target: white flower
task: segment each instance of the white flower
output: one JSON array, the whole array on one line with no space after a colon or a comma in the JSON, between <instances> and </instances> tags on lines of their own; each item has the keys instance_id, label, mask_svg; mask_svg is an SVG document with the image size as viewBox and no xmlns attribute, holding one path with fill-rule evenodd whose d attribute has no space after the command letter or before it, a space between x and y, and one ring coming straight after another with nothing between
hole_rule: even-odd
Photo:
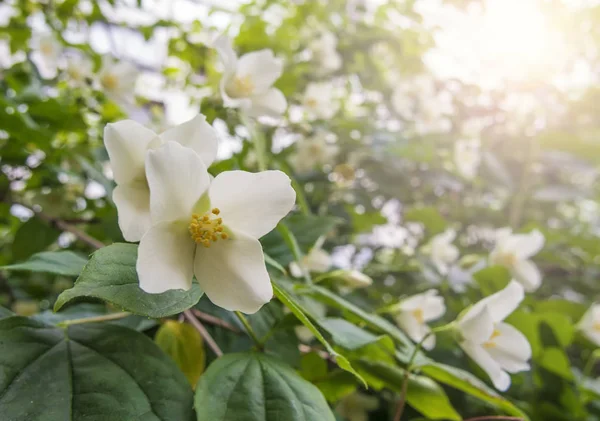
<instances>
[{"instance_id":1,"label":"white flower","mask_svg":"<svg viewBox=\"0 0 600 421\"><path fill-rule=\"evenodd\" d=\"M142 238L138 250L137 271L141 289L149 293L160 293L175 289L190 290L194 274L203 291L214 304L231 311L237 310L253 314L272 298L273 293L259 238L271 231L295 204L295 192L287 175L280 171L267 171L256 173L241 171L229 171L219 174L211 182L205 163L199 155L175 142L167 142L158 149L148 151L146 159L146 174L150 190L150 210L152 226Z\"/></svg>"},{"instance_id":2,"label":"white flower","mask_svg":"<svg viewBox=\"0 0 600 421\"><path fill-rule=\"evenodd\" d=\"M330 72L334 72L340 69L342 65L342 56L338 53L337 48L338 39L332 32L324 31L321 35L310 43L309 48L312 52L314 59L324 72L328 73Z\"/></svg>"},{"instance_id":3,"label":"white flower","mask_svg":"<svg viewBox=\"0 0 600 421\"><path fill-rule=\"evenodd\" d=\"M86 57L80 56L76 56L67 58L67 62L65 70L68 80L72 83L77 86L81 86L85 84L86 78L91 77L93 69L92 62Z\"/></svg>"},{"instance_id":4,"label":"white flower","mask_svg":"<svg viewBox=\"0 0 600 421\"><path fill-rule=\"evenodd\" d=\"M503 266L509 269L513 277L523 285L528 292L535 291L541 284L542 280L542 276L535 264L529 259L536 254L543 248L545 241L543 234L537 230L535 230L527 234L512 234L511 229L504 229L498 231L496 245L490 256L490 264Z\"/></svg>"},{"instance_id":5,"label":"white flower","mask_svg":"<svg viewBox=\"0 0 600 421\"><path fill-rule=\"evenodd\" d=\"M338 270L331 274L341 280L346 284L346 286L352 289L363 288L370 286L373 282L372 278L361 272L357 270Z\"/></svg>"},{"instance_id":6,"label":"white flower","mask_svg":"<svg viewBox=\"0 0 600 421\"><path fill-rule=\"evenodd\" d=\"M296 144L296 153L291 157L290 162L294 168L299 173L304 173L308 172L316 167L322 167L326 165L331 165L335 162L335 158L339 151L339 147L335 144L329 143L327 133L323 132L319 132L312 136L299 140Z\"/></svg>"},{"instance_id":7,"label":"white flower","mask_svg":"<svg viewBox=\"0 0 600 421\"><path fill-rule=\"evenodd\" d=\"M302 104L305 108L310 119L330 119L336 114L340 107L339 102L335 100L335 91L334 87L331 83L323 82L317 83L309 83L306 88L302 100Z\"/></svg>"},{"instance_id":8,"label":"white flower","mask_svg":"<svg viewBox=\"0 0 600 421\"><path fill-rule=\"evenodd\" d=\"M478 141L468 141L462 140L455 143L454 150L454 162L459 173L463 177L467 179L473 179L476 175L482 159L480 151L480 147Z\"/></svg>"},{"instance_id":9,"label":"white flower","mask_svg":"<svg viewBox=\"0 0 600 421\"><path fill-rule=\"evenodd\" d=\"M98 79L103 90L107 97L118 103L129 103L134 94L136 82L139 75L138 69L133 64L123 61L115 61L112 57L105 55L102 60L102 65L98 73Z\"/></svg>"},{"instance_id":10,"label":"white flower","mask_svg":"<svg viewBox=\"0 0 600 421\"><path fill-rule=\"evenodd\" d=\"M593 304L588 310L577 325L578 329L591 341L597 346L600 347L600 304Z\"/></svg>"},{"instance_id":11,"label":"white flower","mask_svg":"<svg viewBox=\"0 0 600 421\"><path fill-rule=\"evenodd\" d=\"M125 240L133 242L139 241L151 225L150 214L150 195L145 168L145 161L147 150L158 147L169 141L174 141L192 149L200 155L205 166L209 167L216 158L218 145L218 136L216 132L206 121L205 116L199 115L191 120L164 132L160 135L132 120L125 120L109 124L105 127L104 136L104 143L109 156L115 181L117 185L113 192L113 198L118 211L118 222Z\"/></svg>"},{"instance_id":12,"label":"white flower","mask_svg":"<svg viewBox=\"0 0 600 421\"><path fill-rule=\"evenodd\" d=\"M450 266L452 264L459 258L459 251L457 247L452 244L456 236L456 232L452 230L448 230L443 233L434 236L426 247L430 255L432 263L433 263L440 274L445 275L447 274Z\"/></svg>"},{"instance_id":13,"label":"white flower","mask_svg":"<svg viewBox=\"0 0 600 421\"><path fill-rule=\"evenodd\" d=\"M373 411L379 408L379 401L376 396L371 396L357 392L355 392L347 396L346 396L339 401L335 408L335 412L348 421L368 421L369 417L368 412Z\"/></svg>"},{"instance_id":14,"label":"white flower","mask_svg":"<svg viewBox=\"0 0 600 421\"><path fill-rule=\"evenodd\" d=\"M298 278L310 273L310 272L319 273L325 272L332 266L332 260L330 255L325 251L319 247L313 247L302 259L300 262L292 262L290 265L290 271L293 276Z\"/></svg>"},{"instance_id":15,"label":"white flower","mask_svg":"<svg viewBox=\"0 0 600 421\"><path fill-rule=\"evenodd\" d=\"M283 64L281 60L276 58L271 50L265 49L248 53L238 58L232 47L230 38L221 35L214 41L214 47L217 51L224 67L224 71L220 84L221 93L225 106L235 108L240 108L253 116L267 115L276 117L284 113L287 106L287 102L282 92L272 86L283 73Z\"/></svg>"},{"instance_id":16,"label":"white flower","mask_svg":"<svg viewBox=\"0 0 600 421\"><path fill-rule=\"evenodd\" d=\"M403 329L414 342L419 343L426 337L428 338L422 344L424 349L429 350L433 349L435 345L435 335L429 335L431 331L427 323L442 317L446 310L443 297L438 295L438 291L432 289L420 294L414 295L401 301L394 310L396 323Z\"/></svg>"},{"instance_id":17,"label":"white flower","mask_svg":"<svg viewBox=\"0 0 600 421\"><path fill-rule=\"evenodd\" d=\"M49 33L39 33L33 40L34 47L39 53L45 65L49 68L55 69L57 65L59 57L62 54L63 48L62 44L57 40L53 34Z\"/></svg>"},{"instance_id":18,"label":"white flower","mask_svg":"<svg viewBox=\"0 0 600 421\"><path fill-rule=\"evenodd\" d=\"M528 362L532 354L531 346L524 335L512 326L502 321L515 310L524 298L524 290L521 284L513 280L506 288L480 301L468 310L464 316L457 321L457 328L461 337L459 344L464 351L487 373L496 388L501 391L507 390L511 382L509 374L528 370L530 367Z\"/></svg>"}]
</instances>

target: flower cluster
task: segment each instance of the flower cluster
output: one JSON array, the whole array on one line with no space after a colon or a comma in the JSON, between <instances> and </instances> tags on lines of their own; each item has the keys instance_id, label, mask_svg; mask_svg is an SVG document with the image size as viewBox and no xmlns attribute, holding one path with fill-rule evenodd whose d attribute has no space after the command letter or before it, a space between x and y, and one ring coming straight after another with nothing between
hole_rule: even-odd
<instances>
[{"instance_id":1,"label":"flower cluster","mask_svg":"<svg viewBox=\"0 0 600 421\"><path fill-rule=\"evenodd\" d=\"M191 289L193 276L213 303L226 309L254 313L272 298L273 293L259 238L271 231L294 206L295 194L288 176L281 171L266 171L255 173L240 171L226 171L212 178L207 169L217 156L218 135L201 114L189 121L159 134L129 120L107 125L105 132L105 145L108 151L117 185L113 193L113 198L118 210L119 225L127 241L139 241L137 269L141 289L149 293L160 293L174 289Z\"/></svg>"}]
</instances>

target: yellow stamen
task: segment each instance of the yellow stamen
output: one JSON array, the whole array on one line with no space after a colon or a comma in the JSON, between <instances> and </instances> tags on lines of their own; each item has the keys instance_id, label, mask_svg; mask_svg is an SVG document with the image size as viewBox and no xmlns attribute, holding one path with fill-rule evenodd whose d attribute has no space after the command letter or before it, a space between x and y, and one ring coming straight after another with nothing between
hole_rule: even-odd
<instances>
[{"instance_id":1,"label":"yellow stamen","mask_svg":"<svg viewBox=\"0 0 600 421\"><path fill-rule=\"evenodd\" d=\"M101 82L104 87L109 90L113 90L117 89L119 84L119 80L114 74L108 73L104 75L103 75L101 79Z\"/></svg>"},{"instance_id":2,"label":"yellow stamen","mask_svg":"<svg viewBox=\"0 0 600 421\"><path fill-rule=\"evenodd\" d=\"M305 101L305 105L310 108L314 108L316 107L318 103L316 99L314 98L309 98Z\"/></svg>"},{"instance_id":3,"label":"yellow stamen","mask_svg":"<svg viewBox=\"0 0 600 421\"><path fill-rule=\"evenodd\" d=\"M513 253L509 252L505 252L498 255L495 259L495 263L499 265L507 267L511 267L515 265L516 264L518 259L516 255Z\"/></svg>"},{"instance_id":4,"label":"yellow stamen","mask_svg":"<svg viewBox=\"0 0 600 421\"><path fill-rule=\"evenodd\" d=\"M597 323L594 323L592 328L594 328L592 329L598 332L600 332L600 322L596 322Z\"/></svg>"},{"instance_id":5,"label":"yellow stamen","mask_svg":"<svg viewBox=\"0 0 600 421\"><path fill-rule=\"evenodd\" d=\"M224 227L222 225L222 218L211 218L210 214L218 215L221 211L217 208L213 208L210 213L202 214L204 215L193 214L189 226L189 231L193 240L198 244L201 244L205 247L210 247L212 243L218 241L219 238L227 240L228 236L224 231Z\"/></svg>"},{"instance_id":6,"label":"yellow stamen","mask_svg":"<svg viewBox=\"0 0 600 421\"><path fill-rule=\"evenodd\" d=\"M233 79L229 85L227 91L228 95L234 98L250 96L253 92L255 88L255 86L250 76L238 76Z\"/></svg>"},{"instance_id":7,"label":"yellow stamen","mask_svg":"<svg viewBox=\"0 0 600 421\"><path fill-rule=\"evenodd\" d=\"M412 314L420 325L424 323L424 317L423 310L421 309L417 309L413 311L412 310Z\"/></svg>"},{"instance_id":8,"label":"yellow stamen","mask_svg":"<svg viewBox=\"0 0 600 421\"><path fill-rule=\"evenodd\" d=\"M483 347L489 349L497 347L497 344L495 340L497 337L501 336L501 332L497 329L494 329L494 330L489 340L484 343L483 342Z\"/></svg>"}]
</instances>

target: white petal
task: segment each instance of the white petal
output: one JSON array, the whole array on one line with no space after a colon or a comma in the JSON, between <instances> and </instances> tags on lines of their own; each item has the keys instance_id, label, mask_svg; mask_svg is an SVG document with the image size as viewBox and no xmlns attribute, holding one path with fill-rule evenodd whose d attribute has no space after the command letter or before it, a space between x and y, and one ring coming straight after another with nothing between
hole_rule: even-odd
<instances>
[{"instance_id":1,"label":"white petal","mask_svg":"<svg viewBox=\"0 0 600 421\"><path fill-rule=\"evenodd\" d=\"M597 329L597 324L600 324L600 304L593 304L584 315L576 327L591 341L600 347L600 330Z\"/></svg>"},{"instance_id":2,"label":"white petal","mask_svg":"<svg viewBox=\"0 0 600 421\"><path fill-rule=\"evenodd\" d=\"M519 260L513 265L512 269L512 273L515 279L521 283L524 287L527 292L531 292L537 290L540 286L542 282L542 276L537 267L532 261L528 260Z\"/></svg>"},{"instance_id":3,"label":"white petal","mask_svg":"<svg viewBox=\"0 0 600 421\"><path fill-rule=\"evenodd\" d=\"M118 214L118 223L125 240L131 242L138 242L151 226L150 209L150 194L148 186L144 183L137 183L133 184L126 184L118 185L113 191L113 200L117 208Z\"/></svg>"},{"instance_id":4,"label":"white petal","mask_svg":"<svg viewBox=\"0 0 600 421\"><path fill-rule=\"evenodd\" d=\"M502 321L515 310L518 308L525 295L523 287L519 282L512 280L504 289L493 294L476 303L469 312L479 312L483 307L487 307L494 323Z\"/></svg>"},{"instance_id":5,"label":"white petal","mask_svg":"<svg viewBox=\"0 0 600 421\"><path fill-rule=\"evenodd\" d=\"M291 181L287 175L280 171L265 171L257 173L251 173L243 171L229 171L218 174L210 185L209 195L212 206L220 209L224 225L236 231L240 231L255 238L259 238L272 230L282 218L286 216L294 205L296 195L294 190L291 186Z\"/></svg>"},{"instance_id":6,"label":"white petal","mask_svg":"<svg viewBox=\"0 0 600 421\"><path fill-rule=\"evenodd\" d=\"M283 65L282 61L274 57L272 50L268 49L263 49L245 54L239 58L237 65L236 76L241 77L249 76L253 84L255 93L265 93L281 75L283 70Z\"/></svg>"},{"instance_id":7,"label":"white petal","mask_svg":"<svg viewBox=\"0 0 600 421\"><path fill-rule=\"evenodd\" d=\"M287 107L287 102L285 97L279 89L275 88L271 88L263 94L259 95L255 95L251 97L251 109L250 114L254 116L260 116L264 115L277 117L284 113Z\"/></svg>"},{"instance_id":8,"label":"white petal","mask_svg":"<svg viewBox=\"0 0 600 421\"><path fill-rule=\"evenodd\" d=\"M459 344L467 354L471 358L487 373L496 388L501 391L505 391L509 388L511 381L510 377L490 355L486 351L482 346L466 341Z\"/></svg>"},{"instance_id":9,"label":"white petal","mask_svg":"<svg viewBox=\"0 0 600 421\"><path fill-rule=\"evenodd\" d=\"M525 336L519 331L512 326L505 323L498 323L494 329L500 334L493 340L495 346L487 349L488 352L496 362L498 362L503 369L510 373L514 373L529 370L530 366L527 362L532 356L531 346Z\"/></svg>"},{"instance_id":10,"label":"white petal","mask_svg":"<svg viewBox=\"0 0 600 421\"><path fill-rule=\"evenodd\" d=\"M201 197L207 191L209 184L209 177L206 167L199 155L175 142L169 142L157 149L148 152L146 162L146 173L151 194L150 199L150 209L153 224L163 221L190 221L194 206Z\"/></svg>"},{"instance_id":11,"label":"white petal","mask_svg":"<svg viewBox=\"0 0 600 421\"><path fill-rule=\"evenodd\" d=\"M229 72L234 70L237 64L237 55L233 49L231 39L225 35L221 35L214 41L213 46L217 51L224 67L226 72Z\"/></svg>"},{"instance_id":12,"label":"white petal","mask_svg":"<svg viewBox=\"0 0 600 421\"><path fill-rule=\"evenodd\" d=\"M166 131L160 135L163 141L174 141L186 147L193 149L202 159L207 168L213 163L217 156L218 144L218 135L216 131L206 120L204 115L200 114L190 120Z\"/></svg>"},{"instance_id":13,"label":"white petal","mask_svg":"<svg viewBox=\"0 0 600 421\"><path fill-rule=\"evenodd\" d=\"M536 254L542 249L545 243L545 237L539 230L535 230L527 234L519 234L513 235L517 240L515 254L516 252L517 256L523 259L527 259Z\"/></svg>"},{"instance_id":14,"label":"white petal","mask_svg":"<svg viewBox=\"0 0 600 421\"><path fill-rule=\"evenodd\" d=\"M162 222L151 228L142 238L138 249L137 270L141 290L150 293L161 293L169 290L178 289L190 290L192 284L195 243L190 236L186 225L180 223Z\"/></svg>"},{"instance_id":15,"label":"white petal","mask_svg":"<svg viewBox=\"0 0 600 421\"><path fill-rule=\"evenodd\" d=\"M403 311L395 316L396 322L401 329L405 331L408 336L416 343L421 342L430 332L430 328L425 324L418 321L411 312ZM429 339L422 344L425 349L430 350L435 346L435 338L432 334Z\"/></svg>"},{"instance_id":16,"label":"white petal","mask_svg":"<svg viewBox=\"0 0 600 421\"><path fill-rule=\"evenodd\" d=\"M248 314L254 313L271 300L273 293L269 276L267 272L261 245L257 240L243 233L233 231L230 239L214 242L207 248L198 245L194 263L194 273L201 287L212 302L218 306L230 311L241 311Z\"/></svg>"},{"instance_id":17,"label":"white petal","mask_svg":"<svg viewBox=\"0 0 600 421\"><path fill-rule=\"evenodd\" d=\"M322 273L327 271L331 267L332 263L332 259L330 255L325 251L316 247L310 250L309 254L304 257L303 267L304 266L310 271L318 273Z\"/></svg>"},{"instance_id":18,"label":"white petal","mask_svg":"<svg viewBox=\"0 0 600 421\"><path fill-rule=\"evenodd\" d=\"M465 316L458 320L458 326L463 337L470 342L478 344L484 343L492 336L494 329L494 322L488 307L484 306L482 307L475 305L466 314Z\"/></svg>"},{"instance_id":19,"label":"white petal","mask_svg":"<svg viewBox=\"0 0 600 421\"><path fill-rule=\"evenodd\" d=\"M108 153L115 180L117 184L126 183L136 180L142 180L145 178L144 173L144 165L146 152L150 144L158 139L158 136L152 131L132 120L124 120L114 123L107 124L104 131L104 143Z\"/></svg>"},{"instance_id":20,"label":"white petal","mask_svg":"<svg viewBox=\"0 0 600 421\"><path fill-rule=\"evenodd\" d=\"M249 97L235 98L230 97L227 93L227 84L231 81L232 75L223 75L223 76L220 82L220 91L223 101L225 107L236 108L240 108L244 110L251 110L252 106L252 101Z\"/></svg>"},{"instance_id":21,"label":"white petal","mask_svg":"<svg viewBox=\"0 0 600 421\"><path fill-rule=\"evenodd\" d=\"M423 308L423 316L425 321L427 322L435 320L441 317L445 314L446 308L443 297L435 295L431 295L426 298L425 304Z\"/></svg>"}]
</instances>

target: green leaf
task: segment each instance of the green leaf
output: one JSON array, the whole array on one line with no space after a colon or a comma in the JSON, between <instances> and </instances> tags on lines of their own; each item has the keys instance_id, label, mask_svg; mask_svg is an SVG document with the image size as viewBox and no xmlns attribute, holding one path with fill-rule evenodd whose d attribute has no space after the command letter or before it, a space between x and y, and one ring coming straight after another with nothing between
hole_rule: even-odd
<instances>
[{"instance_id":1,"label":"green leaf","mask_svg":"<svg viewBox=\"0 0 600 421\"><path fill-rule=\"evenodd\" d=\"M325 329L332 337L332 340L337 344L348 350L354 350L379 341L386 338L391 341L388 336L377 336L351 323L344 319L336 318L328 318L319 321L319 325ZM392 344L392 355L393 353L393 342Z\"/></svg>"},{"instance_id":2,"label":"green leaf","mask_svg":"<svg viewBox=\"0 0 600 421\"><path fill-rule=\"evenodd\" d=\"M484 295L490 295L501 290L507 286L511 279L510 272L505 267L499 266L490 266L478 271L472 275L479 286Z\"/></svg>"},{"instance_id":3,"label":"green leaf","mask_svg":"<svg viewBox=\"0 0 600 421\"><path fill-rule=\"evenodd\" d=\"M443 232L447 226L447 222L437 209L432 207L415 207L406 210L404 214L404 221L418 222L424 225L430 235L434 235Z\"/></svg>"},{"instance_id":4,"label":"green leaf","mask_svg":"<svg viewBox=\"0 0 600 421\"><path fill-rule=\"evenodd\" d=\"M87 262L87 259L77 253L70 251L53 251L36 253L27 260L22 262L2 267L0 269L16 271L41 272L67 276L78 276Z\"/></svg>"},{"instance_id":5,"label":"green leaf","mask_svg":"<svg viewBox=\"0 0 600 421\"><path fill-rule=\"evenodd\" d=\"M370 385L377 389L388 388L398 393L401 393L404 381L408 380L406 399L409 405L429 419L436 420L452 420L461 421L461 417L452 406L445 392L439 385L429 378L421 376L413 375L406 376L406 371L399 367L377 361L362 359L357 364L359 371L365 375Z\"/></svg>"},{"instance_id":6,"label":"green leaf","mask_svg":"<svg viewBox=\"0 0 600 421\"><path fill-rule=\"evenodd\" d=\"M306 315L306 310L298 303L284 290L275 283L273 282L273 286L275 295L298 319L303 325L307 327L319 342L324 345L327 351L335 360L339 367L355 375L366 387L366 383L364 380L353 368L348 360L334 349L309 319Z\"/></svg>"},{"instance_id":7,"label":"green leaf","mask_svg":"<svg viewBox=\"0 0 600 421\"><path fill-rule=\"evenodd\" d=\"M374 211L361 213L356 212L353 206L346 206L346 210L349 214L351 218L352 226L353 230L353 234L368 232L372 230L374 226L379 225L386 224L388 219L378 211Z\"/></svg>"},{"instance_id":8,"label":"green leaf","mask_svg":"<svg viewBox=\"0 0 600 421\"><path fill-rule=\"evenodd\" d=\"M519 416L527 420L527 416L510 402L504 398L474 375L468 372L458 368L435 362L428 362L427 364L420 367L422 373L444 384L462 391L484 402L488 403L510 415Z\"/></svg>"},{"instance_id":9,"label":"green leaf","mask_svg":"<svg viewBox=\"0 0 600 421\"><path fill-rule=\"evenodd\" d=\"M345 300L323 287L313 285L305 288L311 293L321 300L332 306L348 312L363 322L372 329L387 334L403 347L398 357L403 357L403 361L407 362L414 349L414 345L404 333L387 320L379 316L368 313L355 305Z\"/></svg>"},{"instance_id":10,"label":"green leaf","mask_svg":"<svg viewBox=\"0 0 600 421\"><path fill-rule=\"evenodd\" d=\"M181 312L197 304L203 293L195 282L189 291L179 290L173 290L158 294L147 294L139 288L136 269L137 251L138 246L133 244L116 243L95 252L72 288L63 292L58 298L53 309L58 312L64 305L75 300L94 298L103 300L131 313L156 318L166 317Z\"/></svg>"},{"instance_id":11,"label":"green leaf","mask_svg":"<svg viewBox=\"0 0 600 421\"><path fill-rule=\"evenodd\" d=\"M184 374L194 388L205 368L205 353L202 338L198 332L193 326L173 320L168 320L159 328L154 339L157 345L168 355L172 358Z\"/></svg>"},{"instance_id":12,"label":"green leaf","mask_svg":"<svg viewBox=\"0 0 600 421\"><path fill-rule=\"evenodd\" d=\"M12 254L13 260L18 261L26 259L36 253L44 250L50 245L56 241L60 234L60 232L47 223L36 217L33 217L21 225L15 234L14 240L12 244Z\"/></svg>"},{"instance_id":13,"label":"green leaf","mask_svg":"<svg viewBox=\"0 0 600 421\"><path fill-rule=\"evenodd\" d=\"M2 306L0 306L0 319L7 317L13 316L15 315L13 312L6 308Z\"/></svg>"},{"instance_id":14,"label":"green leaf","mask_svg":"<svg viewBox=\"0 0 600 421\"><path fill-rule=\"evenodd\" d=\"M321 357L318 353L314 352L310 352L302 356L300 364L300 375L307 380L312 381L324 378L326 377L328 372L327 363L325 359Z\"/></svg>"},{"instance_id":15,"label":"green leaf","mask_svg":"<svg viewBox=\"0 0 600 421\"><path fill-rule=\"evenodd\" d=\"M201 378L196 388L195 403L198 421L238 421L242 420L263 421L336 421L321 392L313 385L301 377L290 367L272 357L256 353L246 353L244 354L228 354L212 363Z\"/></svg>"},{"instance_id":16,"label":"green leaf","mask_svg":"<svg viewBox=\"0 0 600 421\"><path fill-rule=\"evenodd\" d=\"M568 358L564 350L554 347L544 349L541 355L536 360L540 366L553 373L567 380L573 380L574 376L571 370L571 366Z\"/></svg>"},{"instance_id":17,"label":"green leaf","mask_svg":"<svg viewBox=\"0 0 600 421\"><path fill-rule=\"evenodd\" d=\"M0 321L0 366L4 367L0 381L0 411L3 419L14 421L124 420L187 421L192 420L192 392L185 378L172 361L146 336L126 328L110 324L95 324L73 325L64 330L21 317L8 317Z\"/></svg>"}]
</instances>

